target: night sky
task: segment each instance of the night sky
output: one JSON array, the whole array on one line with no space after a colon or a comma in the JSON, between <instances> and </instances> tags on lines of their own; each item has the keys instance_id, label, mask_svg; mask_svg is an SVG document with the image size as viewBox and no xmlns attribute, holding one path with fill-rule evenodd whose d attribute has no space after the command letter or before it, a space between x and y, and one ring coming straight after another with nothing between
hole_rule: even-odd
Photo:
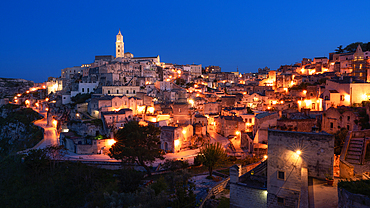
<instances>
[{"instance_id":1,"label":"night sky","mask_svg":"<svg viewBox=\"0 0 370 208\"><path fill-rule=\"evenodd\" d=\"M63 68L94 62L94 55L115 55L115 38L120 28L125 40L125 52L130 52L137 56L153 56L160 55L162 62L184 64L220 65L223 71L236 71L237 66L242 73L255 71L266 66L274 70L281 65L299 62L303 58L326 56L340 45L345 46L353 42L370 42L369 9L370 1L308 1L304 3L300 1L248 1L244 0L222 1L207 1L203 0L193 1L135 1L84 1L76 0L74 1L3 1L0 7L0 59L1 63L0 77L15 78L22 78L39 82L45 81L49 76L59 77Z\"/></svg>"}]
</instances>

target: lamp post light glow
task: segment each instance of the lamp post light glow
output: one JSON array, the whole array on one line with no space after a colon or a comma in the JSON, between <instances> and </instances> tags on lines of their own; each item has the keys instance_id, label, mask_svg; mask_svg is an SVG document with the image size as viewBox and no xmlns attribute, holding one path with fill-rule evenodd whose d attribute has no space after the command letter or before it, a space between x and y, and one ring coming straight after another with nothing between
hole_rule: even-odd
<instances>
[{"instance_id":1,"label":"lamp post light glow","mask_svg":"<svg viewBox=\"0 0 370 208\"><path fill-rule=\"evenodd\" d=\"M263 156L265 160L269 157L266 155Z\"/></svg>"},{"instance_id":2,"label":"lamp post light glow","mask_svg":"<svg viewBox=\"0 0 370 208\"><path fill-rule=\"evenodd\" d=\"M301 153L300 149L299 151L298 149L296 152L297 155L300 155Z\"/></svg>"}]
</instances>

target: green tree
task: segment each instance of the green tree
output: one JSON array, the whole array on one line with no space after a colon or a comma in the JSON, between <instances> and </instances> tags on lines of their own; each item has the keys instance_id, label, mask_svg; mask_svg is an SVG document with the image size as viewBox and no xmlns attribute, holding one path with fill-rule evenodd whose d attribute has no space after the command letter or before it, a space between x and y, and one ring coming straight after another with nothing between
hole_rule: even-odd
<instances>
[{"instance_id":1,"label":"green tree","mask_svg":"<svg viewBox=\"0 0 370 208\"><path fill-rule=\"evenodd\" d=\"M336 50L335 48L335 53L338 54L344 53L344 50L342 45L339 46L339 48L338 46Z\"/></svg>"},{"instance_id":2,"label":"green tree","mask_svg":"<svg viewBox=\"0 0 370 208\"><path fill-rule=\"evenodd\" d=\"M145 126L139 125L138 121L133 120L125 124L124 128L120 129L115 136L116 143L110 148L109 156L116 159L121 160L128 163L135 163L145 168L148 174L151 175L150 166L149 168L148 163L154 162L157 158L163 160L164 151L160 149L159 144L160 144L160 140L159 136L161 131L160 128L156 127L152 125Z\"/></svg>"},{"instance_id":3,"label":"green tree","mask_svg":"<svg viewBox=\"0 0 370 208\"><path fill-rule=\"evenodd\" d=\"M119 187L121 192L135 192L138 188L141 183L141 181L144 177L144 173L142 172L137 171L133 169L122 169L119 176L120 181L119 183Z\"/></svg>"},{"instance_id":4,"label":"green tree","mask_svg":"<svg viewBox=\"0 0 370 208\"><path fill-rule=\"evenodd\" d=\"M209 143L204 146L200 148L200 152L198 154L201 161L203 165L207 167L209 172L209 176L212 177L212 172L214 167L221 162L226 158L226 153L224 149L221 145L221 144L217 142L218 143L212 144Z\"/></svg>"},{"instance_id":5,"label":"green tree","mask_svg":"<svg viewBox=\"0 0 370 208\"><path fill-rule=\"evenodd\" d=\"M334 145L334 152L336 155L340 155L341 153L342 148L345 141L346 135L347 137L348 130L346 128L342 128L334 134L335 138Z\"/></svg>"},{"instance_id":6,"label":"green tree","mask_svg":"<svg viewBox=\"0 0 370 208\"><path fill-rule=\"evenodd\" d=\"M348 45L344 48L345 51L351 53L355 52L359 44L360 44L361 48L363 45L363 43L361 42L354 42L356 43L352 43Z\"/></svg>"}]
</instances>

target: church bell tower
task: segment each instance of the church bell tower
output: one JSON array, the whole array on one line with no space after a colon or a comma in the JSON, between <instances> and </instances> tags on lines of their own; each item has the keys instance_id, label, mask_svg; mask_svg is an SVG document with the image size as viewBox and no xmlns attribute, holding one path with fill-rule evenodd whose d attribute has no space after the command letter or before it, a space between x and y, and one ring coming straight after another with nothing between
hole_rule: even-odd
<instances>
[{"instance_id":1,"label":"church bell tower","mask_svg":"<svg viewBox=\"0 0 370 208\"><path fill-rule=\"evenodd\" d=\"M120 30L119 29L119 33L116 36L116 58L120 57L124 57L124 46L123 37Z\"/></svg>"}]
</instances>

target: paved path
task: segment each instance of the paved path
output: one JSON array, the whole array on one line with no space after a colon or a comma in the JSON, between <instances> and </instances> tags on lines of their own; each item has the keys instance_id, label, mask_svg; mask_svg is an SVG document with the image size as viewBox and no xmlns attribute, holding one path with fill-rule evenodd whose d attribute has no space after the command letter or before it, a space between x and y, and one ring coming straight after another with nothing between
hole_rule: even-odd
<instances>
[{"instance_id":1,"label":"paved path","mask_svg":"<svg viewBox=\"0 0 370 208\"><path fill-rule=\"evenodd\" d=\"M222 136L222 135L219 134L214 131L210 131L209 133L211 137L211 141L209 142L214 143L218 142L221 143L224 148L226 149L228 144L231 142L227 139L228 138Z\"/></svg>"},{"instance_id":2,"label":"paved path","mask_svg":"<svg viewBox=\"0 0 370 208\"><path fill-rule=\"evenodd\" d=\"M338 207L338 201L337 184L339 179L335 178L333 186L330 186L326 185L326 181L313 178L313 193L314 197L313 202L314 200L314 205L313 207L311 203L309 207L320 208L334 208ZM310 201L312 202L312 198Z\"/></svg>"},{"instance_id":3,"label":"paved path","mask_svg":"<svg viewBox=\"0 0 370 208\"><path fill-rule=\"evenodd\" d=\"M41 149L47 147L47 146L56 145L58 144L58 140L59 136L55 127L53 126L47 126L47 112L45 111L39 111L38 109L34 108L32 109L39 113L45 118L35 121L34 124L44 129L44 138L34 147L31 149Z\"/></svg>"}]
</instances>

